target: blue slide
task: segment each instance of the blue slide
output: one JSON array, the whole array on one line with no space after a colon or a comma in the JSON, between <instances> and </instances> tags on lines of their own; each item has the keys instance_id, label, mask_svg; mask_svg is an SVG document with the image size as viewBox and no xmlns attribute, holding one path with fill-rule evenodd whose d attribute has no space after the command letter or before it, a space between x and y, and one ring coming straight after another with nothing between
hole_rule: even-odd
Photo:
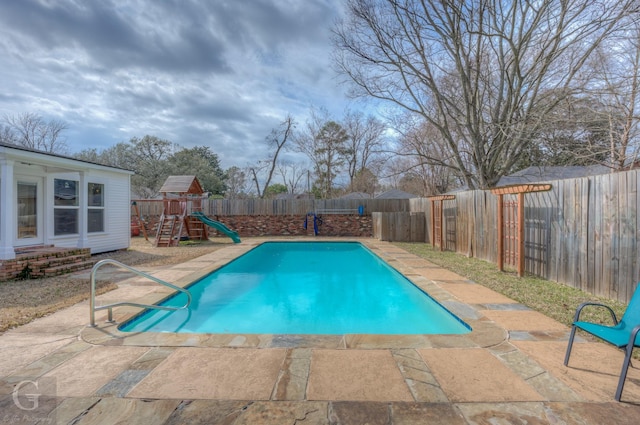
<instances>
[{"instance_id":1,"label":"blue slide","mask_svg":"<svg viewBox=\"0 0 640 425\"><path fill-rule=\"evenodd\" d=\"M230 229L222 223L211 219L205 215L201 212L193 212L191 215L195 217L201 221L205 224L223 233L232 239L234 243L240 243L241 241L239 236L237 232Z\"/></svg>"}]
</instances>

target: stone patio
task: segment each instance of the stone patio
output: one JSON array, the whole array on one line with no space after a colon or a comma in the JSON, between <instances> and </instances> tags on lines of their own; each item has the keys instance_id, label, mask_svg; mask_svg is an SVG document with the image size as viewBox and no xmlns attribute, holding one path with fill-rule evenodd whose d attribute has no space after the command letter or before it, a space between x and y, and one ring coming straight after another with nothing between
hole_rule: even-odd
<instances>
[{"instance_id":1,"label":"stone patio","mask_svg":"<svg viewBox=\"0 0 640 425\"><path fill-rule=\"evenodd\" d=\"M630 368L621 404L612 400L624 354L604 344L578 339L568 368L562 365L569 328L503 296L384 242L367 239L361 241L474 329L465 335L208 335L124 333L105 321L106 311L97 312L98 327L89 327L88 301L0 335L0 423L145 424L284 424L289 423L330 424L547 424L636 424L640 415L640 370ZM178 266L144 271L183 286L245 252L264 240L251 239ZM98 297L98 305L115 300L158 301L169 292L141 279L131 278L120 282L119 289ZM136 313L136 309L125 307L113 311L118 322ZM39 395L37 409L33 408L27 393Z\"/></svg>"}]
</instances>

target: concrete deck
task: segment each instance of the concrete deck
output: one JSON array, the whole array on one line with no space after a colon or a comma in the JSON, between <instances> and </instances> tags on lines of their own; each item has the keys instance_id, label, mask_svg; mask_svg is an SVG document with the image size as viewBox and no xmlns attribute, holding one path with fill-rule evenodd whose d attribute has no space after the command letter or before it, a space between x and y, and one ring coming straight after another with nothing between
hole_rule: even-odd
<instances>
[{"instance_id":1,"label":"concrete deck","mask_svg":"<svg viewBox=\"0 0 640 425\"><path fill-rule=\"evenodd\" d=\"M640 417L640 370L630 368L621 404L613 400L624 353L604 344L579 339L575 344L569 368L562 365L570 329L501 295L384 242L360 240L471 326L474 331L464 335L335 335L196 335L123 333L105 322L106 312L97 312L98 327L90 328L88 301L0 335L0 423L145 424L417 424L428 423L451 424L637 424ZM263 240L252 239L180 265L147 271L162 279L184 285L247 251ZM122 299L153 302L167 295L165 290L137 277L120 282L118 289L99 297L98 304ZM120 308L114 312L119 322L136 313L136 309ZM37 403L26 394L36 394Z\"/></svg>"}]
</instances>

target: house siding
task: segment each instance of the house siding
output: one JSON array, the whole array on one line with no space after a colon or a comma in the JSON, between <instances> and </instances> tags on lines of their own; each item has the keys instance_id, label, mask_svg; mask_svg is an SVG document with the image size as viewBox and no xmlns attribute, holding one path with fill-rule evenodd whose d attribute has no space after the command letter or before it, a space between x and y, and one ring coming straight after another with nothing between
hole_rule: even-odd
<instances>
[{"instance_id":1,"label":"house siding","mask_svg":"<svg viewBox=\"0 0 640 425\"><path fill-rule=\"evenodd\" d=\"M107 175L103 173L105 177L105 233L89 234L89 240L92 254L99 253L128 248L130 244L131 227L130 206L130 180L128 175L118 174L113 174ZM94 183L103 183L103 181L92 181L90 178L86 181Z\"/></svg>"},{"instance_id":2,"label":"house siding","mask_svg":"<svg viewBox=\"0 0 640 425\"><path fill-rule=\"evenodd\" d=\"M92 254L129 248L130 241L130 178L132 171L98 164L64 156L6 144L0 142L0 198L4 207L0 216L0 265L6 260L16 259L19 251L23 248L35 249L51 247L90 250ZM99 183L104 185L104 232L90 233L85 232L88 225L88 183ZM55 179L65 179L79 182L77 204L69 201L74 198L73 186L69 185L59 187L61 198L68 201L55 205ZM23 187L24 203L18 203L19 182L34 183L36 192L29 194L30 186ZM60 214L64 209L69 210L78 209L78 214ZM56 223L59 233L70 233L56 235Z\"/></svg>"},{"instance_id":3,"label":"house siding","mask_svg":"<svg viewBox=\"0 0 640 425\"><path fill-rule=\"evenodd\" d=\"M85 174L85 187L81 188L86 192L88 183L95 183L104 184L104 228L104 232L88 234L89 246L92 254L118 250L128 248L130 243L130 180L127 174L92 171ZM74 248L78 246L78 235L58 236L54 235L53 217L51 215L50 221L48 242L60 247ZM53 180L58 178L79 180L79 173L65 173L51 176L49 177L48 187L53 188ZM53 194L47 200L51 212L54 208L53 201Z\"/></svg>"}]
</instances>

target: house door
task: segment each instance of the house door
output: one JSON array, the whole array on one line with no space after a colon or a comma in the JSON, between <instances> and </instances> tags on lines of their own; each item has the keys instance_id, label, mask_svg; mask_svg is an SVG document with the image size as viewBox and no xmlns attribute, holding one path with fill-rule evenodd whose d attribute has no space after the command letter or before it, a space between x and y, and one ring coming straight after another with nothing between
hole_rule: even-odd
<instances>
[{"instance_id":1,"label":"house door","mask_svg":"<svg viewBox=\"0 0 640 425\"><path fill-rule=\"evenodd\" d=\"M17 182L17 210L16 214L17 220L16 245L20 246L29 245L43 244L43 223L42 210L43 206L42 197L42 179L34 178L19 178Z\"/></svg>"}]
</instances>

